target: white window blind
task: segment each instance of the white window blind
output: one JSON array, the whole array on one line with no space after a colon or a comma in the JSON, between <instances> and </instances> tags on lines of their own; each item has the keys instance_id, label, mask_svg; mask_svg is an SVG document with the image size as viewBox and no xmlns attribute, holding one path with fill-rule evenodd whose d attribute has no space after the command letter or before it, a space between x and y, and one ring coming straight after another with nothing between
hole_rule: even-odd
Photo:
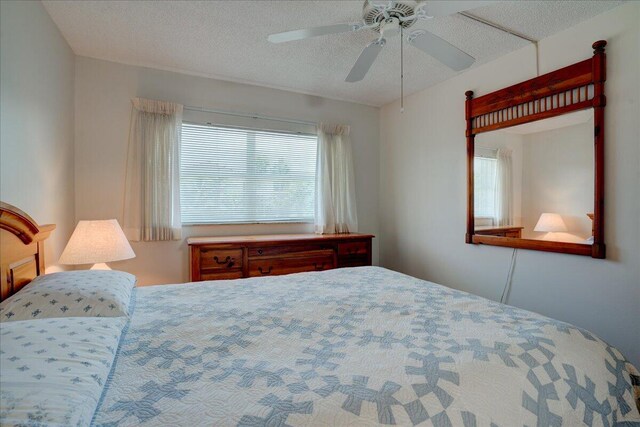
<instances>
[{"instance_id":1,"label":"white window blind","mask_svg":"<svg viewBox=\"0 0 640 427\"><path fill-rule=\"evenodd\" d=\"M495 197L496 191L496 170L497 162L496 158L480 157L476 156L474 159L474 216L477 218L494 218L496 215Z\"/></svg>"},{"instance_id":2,"label":"white window blind","mask_svg":"<svg viewBox=\"0 0 640 427\"><path fill-rule=\"evenodd\" d=\"M283 222L313 222L314 202L317 135L313 135L189 123L182 123L182 137L180 182L182 224Z\"/></svg>"}]
</instances>

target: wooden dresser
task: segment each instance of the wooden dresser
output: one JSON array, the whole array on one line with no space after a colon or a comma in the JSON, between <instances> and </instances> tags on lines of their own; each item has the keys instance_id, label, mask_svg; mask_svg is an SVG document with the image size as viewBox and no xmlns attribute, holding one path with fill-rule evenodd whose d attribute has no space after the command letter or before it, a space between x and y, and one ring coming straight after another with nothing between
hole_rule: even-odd
<instances>
[{"instance_id":1,"label":"wooden dresser","mask_svg":"<svg viewBox=\"0 0 640 427\"><path fill-rule=\"evenodd\" d=\"M475 226L475 234L482 235L488 235L502 237L508 237L521 238L522 230L525 227L519 226Z\"/></svg>"},{"instance_id":2,"label":"wooden dresser","mask_svg":"<svg viewBox=\"0 0 640 427\"><path fill-rule=\"evenodd\" d=\"M323 235L309 234L267 235L213 237L192 237L187 240L190 250L190 281L230 279L272 275L279 275L309 271L318 271L336 268L371 265L372 259L371 247L373 235L351 233Z\"/></svg>"}]
</instances>

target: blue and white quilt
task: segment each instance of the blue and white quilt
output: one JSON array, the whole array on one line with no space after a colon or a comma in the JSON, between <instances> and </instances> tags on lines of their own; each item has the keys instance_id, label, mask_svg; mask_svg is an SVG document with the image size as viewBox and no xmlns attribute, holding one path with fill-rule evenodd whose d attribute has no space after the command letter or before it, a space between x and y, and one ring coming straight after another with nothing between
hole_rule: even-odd
<instances>
[{"instance_id":1,"label":"blue and white quilt","mask_svg":"<svg viewBox=\"0 0 640 427\"><path fill-rule=\"evenodd\" d=\"M128 331L124 334L114 370L93 422L101 426L147 425L152 426L365 426L381 424L439 426L587 426L640 425L637 400L638 373L620 352L585 330L535 314L380 268L367 267L273 277L140 288Z\"/></svg>"},{"instance_id":2,"label":"blue and white quilt","mask_svg":"<svg viewBox=\"0 0 640 427\"><path fill-rule=\"evenodd\" d=\"M0 323L0 426L60 427L89 425L93 416L111 369L121 335L128 319L122 317L102 318L92 317L71 317L65 318L41 319Z\"/></svg>"}]
</instances>

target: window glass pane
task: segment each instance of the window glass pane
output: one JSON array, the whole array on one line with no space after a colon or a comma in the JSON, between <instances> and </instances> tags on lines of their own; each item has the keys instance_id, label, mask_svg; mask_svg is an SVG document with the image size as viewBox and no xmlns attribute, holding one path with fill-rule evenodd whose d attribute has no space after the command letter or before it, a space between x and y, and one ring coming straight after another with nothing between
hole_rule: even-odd
<instances>
[{"instance_id":1,"label":"window glass pane","mask_svg":"<svg viewBox=\"0 0 640 427\"><path fill-rule=\"evenodd\" d=\"M313 222L317 137L313 135L221 127L187 123L182 125L181 174L180 178L182 222L186 224L274 222Z\"/></svg>"},{"instance_id":2,"label":"window glass pane","mask_svg":"<svg viewBox=\"0 0 640 427\"><path fill-rule=\"evenodd\" d=\"M495 217L495 202L496 180L496 172L497 160L493 158L475 157L474 160L474 215L478 218L491 218Z\"/></svg>"}]
</instances>

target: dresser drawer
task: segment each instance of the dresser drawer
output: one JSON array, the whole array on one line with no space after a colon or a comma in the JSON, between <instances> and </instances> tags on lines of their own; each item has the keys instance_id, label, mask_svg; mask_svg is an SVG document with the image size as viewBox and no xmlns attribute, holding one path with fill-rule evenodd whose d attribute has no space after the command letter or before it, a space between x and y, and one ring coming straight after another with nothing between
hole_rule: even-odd
<instances>
[{"instance_id":1,"label":"dresser drawer","mask_svg":"<svg viewBox=\"0 0 640 427\"><path fill-rule=\"evenodd\" d=\"M216 248L209 249L203 246L200 250L200 269L208 271L219 270L241 269L243 265L243 249L222 249Z\"/></svg>"},{"instance_id":2,"label":"dresser drawer","mask_svg":"<svg viewBox=\"0 0 640 427\"><path fill-rule=\"evenodd\" d=\"M300 272L313 271L320 271L335 268L334 253L332 250L321 250L317 251L302 252L280 256L264 257L252 259L249 260L249 277L273 275L281 275Z\"/></svg>"},{"instance_id":3,"label":"dresser drawer","mask_svg":"<svg viewBox=\"0 0 640 427\"><path fill-rule=\"evenodd\" d=\"M248 250L248 254L249 258L268 256L273 256L285 254L293 254L301 252L306 252L324 250L333 250L334 246L330 244L318 243L311 243L309 244L291 244L285 245L263 246L250 247Z\"/></svg>"},{"instance_id":4,"label":"dresser drawer","mask_svg":"<svg viewBox=\"0 0 640 427\"><path fill-rule=\"evenodd\" d=\"M338 255L343 256L366 255L369 251L368 246L368 242L364 241L355 241L357 242L338 243Z\"/></svg>"}]
</instances>

